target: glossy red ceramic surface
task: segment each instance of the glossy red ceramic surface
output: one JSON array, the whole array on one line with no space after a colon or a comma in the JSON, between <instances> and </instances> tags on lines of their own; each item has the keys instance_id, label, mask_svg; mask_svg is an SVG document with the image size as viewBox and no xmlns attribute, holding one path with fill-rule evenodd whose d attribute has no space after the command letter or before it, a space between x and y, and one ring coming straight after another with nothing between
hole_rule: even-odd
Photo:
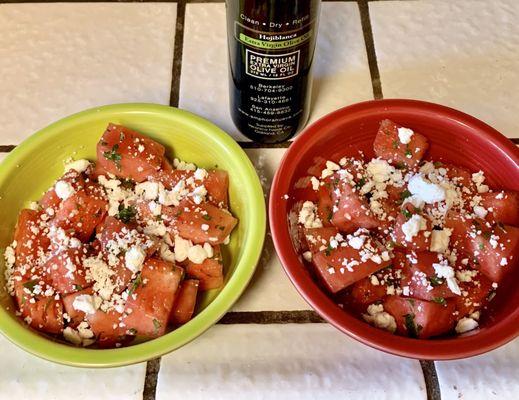
<instances>
[{"instance_id":1,"label":"glossy red ceramic surface","mask_svg":"<svg viewBox=\"0 0 519 400\"><path fill-rule=\"evenodd\" d=\"M320 119L301 133L287 151L275 176L270 193L270 225L276 249L287 274L302 296L322 317L346 334L370 346L390 353L413 358L442 360L469 357L489 351L506 343L519 335L519 267L500 288L486 319L482 320L480 329L462 336L427 340L413 339L394 335L372 327L336 305L312 278L295 249L289 232L287 220L288 210L297 199L292 196L294 184L298 179L307 175L307 170L319 160L358 155L359 149L369 158L374 156L372 145L380 120L387 118L423 134L428 138L430 145L428 157L467 167L474 171L483 170L491 187L519 190L519 150L512 142L494 129L476 118L450 108L430 103L411 100L380 100L356 104L338 110Z\"/></svg>"}]
</instances>

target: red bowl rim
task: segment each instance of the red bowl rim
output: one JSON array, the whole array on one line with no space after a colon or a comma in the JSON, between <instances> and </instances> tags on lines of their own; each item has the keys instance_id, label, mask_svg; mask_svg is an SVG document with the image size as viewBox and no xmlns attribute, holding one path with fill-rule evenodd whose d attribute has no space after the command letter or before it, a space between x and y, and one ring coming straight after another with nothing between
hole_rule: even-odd
<instances>
[{"instance_id":1,"label":"red bowl rim","mask_svg":"<svg viewBox=\"0 0 519 400\"><path fill-rule=\"evenodd\" d=\"M303 298L327 321L347 335L369 346L392 354L416 359L447 360L465 358L485 353L503 345L519 336L519 308L499 322L477 333L450 339L422 340L397 336L373 327L341 310L316 284L304 270L292 244L287 224L286 207L280 207L279 203L290 190L289 184L300 154L319 139L317 133L326 126L333 126L339 116L342 122L347 114L352 120L376 112L387 111L393 108L413 110L443 118L447 118L476 130L505 157L519 165L519 150L511 141L489 125L474 117L449 107L417 100L399 99L384 99L367 101L344 107L324 116L306 128L300 133L287 150L283 157L272 182L269 201L269 222L275 248L285 272Z\"/></svg>"}]
</instances>

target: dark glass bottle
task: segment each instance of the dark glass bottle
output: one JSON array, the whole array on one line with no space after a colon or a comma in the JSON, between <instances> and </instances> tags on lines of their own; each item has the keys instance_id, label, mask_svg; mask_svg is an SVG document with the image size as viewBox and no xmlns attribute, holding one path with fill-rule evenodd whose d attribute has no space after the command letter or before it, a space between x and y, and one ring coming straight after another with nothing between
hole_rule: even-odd
<instances>
[{"instance_id":1,"label":"dark glass bottle","mask_svg":"<svg viewBox=\"0 0 519 400\"><path fill-rule=\"evenodd\" d=\"M275 143L287 140L303 127L308 118L311 86L311 70L317 30L320 0L226 0L227 16L227 29L230 65L230 112L235 125L246 136L254 141L266 143Z\"/></svg>"}]
</instances>

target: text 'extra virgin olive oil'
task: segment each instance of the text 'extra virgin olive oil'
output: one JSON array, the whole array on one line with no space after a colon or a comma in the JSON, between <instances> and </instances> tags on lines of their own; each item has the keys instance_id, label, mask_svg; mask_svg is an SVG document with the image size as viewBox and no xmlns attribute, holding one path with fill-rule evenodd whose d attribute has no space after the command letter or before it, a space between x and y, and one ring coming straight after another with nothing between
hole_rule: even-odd
<instances>
[{"instance_id":1,"label":"text 'extra virgin olive oil'","mask_svg":"<svg viewBox=\"0 0 519 400\"><path fill-rule=\"evenodd\" d=\"M227 27L230 63L230 109L233 120L238 129L247 137L257 142L270 143L282 142L288 139L304 126L308 118L311 86L311 70L317 31L320 0L226 0L227 16Z\"/></svg>"}]
</instances>

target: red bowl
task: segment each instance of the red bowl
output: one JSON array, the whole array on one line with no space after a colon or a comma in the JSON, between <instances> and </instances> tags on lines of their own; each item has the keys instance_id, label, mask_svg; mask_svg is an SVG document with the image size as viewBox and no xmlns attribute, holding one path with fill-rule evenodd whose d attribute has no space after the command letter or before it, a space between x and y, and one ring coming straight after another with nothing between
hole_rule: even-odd
<instances>
[{"instance_id":1,"label":"red bowl","mask_svg":"<svg viewBox=\"0 0 519 400\"><path fill-rule=\"evenodd\" d=\"M519 291L517 287L519 276L518 267L507 281L508 285L501 285L489 311L478 330L460 337L450 337L426 340L406 338L373 327L338 306L313 279L297 253L289 231L288 212L296 200L292 195L295 182L300 178L308 175L307 171L319 158L334 159L344 156L355 156L360 149L369 158L374 156L372 146L380 121L387 118L423 134L428 138L430 145L428 155L436 160L449 162L466 167L474 171L483 170L491 187L519 190L519 150L512 142L494 129L476 118L450 108L430 103L411 100L376 100L357 104L340 109L322 118L304 130L288 149L274 178L270 195L270 225L276 250L287 274L301 295L322 317L344 333L372 347L397 355L420 359L443 360L469 357L489 351L503 345L519 335Z\"/></svg>"}]
</instances>

